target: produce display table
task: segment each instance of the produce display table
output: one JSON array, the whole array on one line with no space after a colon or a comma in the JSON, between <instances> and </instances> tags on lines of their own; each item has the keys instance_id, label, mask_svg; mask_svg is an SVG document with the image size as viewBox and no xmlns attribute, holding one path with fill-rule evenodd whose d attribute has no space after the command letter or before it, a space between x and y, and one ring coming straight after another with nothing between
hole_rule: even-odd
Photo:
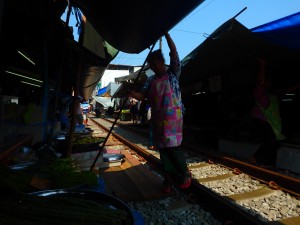
<instances>
[{"instance_id":1,"label":"produce display table","mask_svg":"<svg viewBox=\"0 0 300 225\"><path fill-rule=\"evenodd\" d=\"M133 118L131 118L131 114L129 109L125 110L123 110L121 111L120 120L123 121L129 121Z\"/></svg>"}]
</instances>

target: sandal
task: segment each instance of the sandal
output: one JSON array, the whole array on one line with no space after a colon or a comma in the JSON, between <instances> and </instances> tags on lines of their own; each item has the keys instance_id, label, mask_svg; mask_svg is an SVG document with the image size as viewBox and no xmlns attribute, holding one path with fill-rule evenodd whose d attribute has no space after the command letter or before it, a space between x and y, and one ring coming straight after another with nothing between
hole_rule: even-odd
<instances>
[{"instance_id":1,"label":"sandal","mask_svg":"<svg viewBox=\"0 0 300 225\"><path fill-rule=\"evenodd\" d=\"M179 188L184 189L185 189L191 186L192 180L191 176L191 172L189 170L185 175L183 179L183 181L179 186Z\"/></svg>"},{"instance_id":2,"label":"sandal","mask_svg":"<svg viewBox=\"0 0 300 225\"><path fill-rule=\"evenodd\" d=\"M170 184L163 184L162 192L168 194L166 193L171 193L172 189Z\"/></svg>"}]
</instances>

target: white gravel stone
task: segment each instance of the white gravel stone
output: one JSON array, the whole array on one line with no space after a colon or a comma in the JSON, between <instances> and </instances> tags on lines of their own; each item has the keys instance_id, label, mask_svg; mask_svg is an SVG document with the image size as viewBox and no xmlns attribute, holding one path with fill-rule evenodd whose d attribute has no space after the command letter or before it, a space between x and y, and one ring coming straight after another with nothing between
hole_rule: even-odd
<instances>
[{"instance_id":1,"label":"white gravel stone","mask_svg":"<svg viewBox=\"0 0 300 225\"><path fill-rule=\"evenodd\" d=\"M185 207L181 209L174 211L170 210L170 206L171 206L180 200L174 197L168 197L162 200L158 200L143 202L131 202L127 203L130 208L140 213L144 220L145 225L149 225L153 224L158 225L158 224L165 225L199 225L203 224L208 225L221 225L222 223L216 219L208 212L204 210L197 204L191 204L191 207L187 208Z\"/></svg>"}]
</instances>

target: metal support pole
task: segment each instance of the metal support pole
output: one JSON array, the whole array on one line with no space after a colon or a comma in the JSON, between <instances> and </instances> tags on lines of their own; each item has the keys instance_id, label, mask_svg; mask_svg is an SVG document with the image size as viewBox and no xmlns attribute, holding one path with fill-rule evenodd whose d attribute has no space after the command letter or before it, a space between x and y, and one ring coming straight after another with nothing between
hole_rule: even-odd
<instances>
[{"instance_id":1,"label":"metal support pole","mask_svg":"<svg viewBox=\"0 0 300 225\"><path fill-rule=\"evenodd\" d=\"M79 84L80 76L82 72L82 57L79 53L79 55L77 63L77 71L75 83L73 89L74 87L73 109L72 111L71 122L69 130L69 137L67 150L66 155L66 157L71 157L72 152L73 140L75 131L76 123L76 118L78 107L80 107L79 88Z\"/></svg>"},{"instance_id":2,"label":"metal support pole","mask_svg":"<svg viewBox=\"0 0 300 225\"><path fill-rule=\"evenodd\" d=\"M48 44L46 36L45 38L45 33L46 33L44 30L44 34L43 39L44 37L43 44L43 68L43 98L42 102L43 116L43 142L46 142L48 138L48 111L49 105L48 107L49 101L49 75L48 52Z\"/></svg>"}]
</instances>

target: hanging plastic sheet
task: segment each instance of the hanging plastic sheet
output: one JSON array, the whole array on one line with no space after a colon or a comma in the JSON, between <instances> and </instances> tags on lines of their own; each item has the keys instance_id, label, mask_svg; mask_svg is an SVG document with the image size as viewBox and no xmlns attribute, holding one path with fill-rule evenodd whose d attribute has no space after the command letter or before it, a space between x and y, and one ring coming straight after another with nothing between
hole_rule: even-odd
<instances>
[{"instance_id":1,"label":"hanging plastic sheet","mask_svg":"<svg viewBox=\"0 0 300 225\"><path fill-rule=\"evenodd\" d=\"M95 100L96 101L104 106L104 108L113 107L114 105L114 99L111 97L104 97L96 96L92 96Z\"/></svg>"}]
</instances>

